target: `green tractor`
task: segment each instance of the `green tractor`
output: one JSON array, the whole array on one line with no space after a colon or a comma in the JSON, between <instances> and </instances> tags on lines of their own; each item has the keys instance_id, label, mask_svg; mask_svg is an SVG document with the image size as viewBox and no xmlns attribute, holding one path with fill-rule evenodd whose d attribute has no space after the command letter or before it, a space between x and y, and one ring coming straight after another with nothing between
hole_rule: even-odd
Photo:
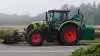
<instances>
[{"instance_id":1,"label":"green tractor","mask_svg":"<svg viewBox=\"0 0 100 56\"><path fill-rule=\"evenodd\" d=\"M74 45L79 43L81 39L82 40L92 40L94 39L94 35L95 29L91 27L87 27L84 21L84 17L82 13L81 14L80 10L76 11L78 12L76 13L72 16L71 11L67 10L68 11L64 10L48 10L50 11L46 12L45 21L41 22L34 22L29 25L28 26L25 30L25 41L27 41L30 45L35 46L39 46L43 44L44 40L48 42L57 42L62 45Z\"/></svg>"},{"instance_id":2,"label":"green tractor","mask_svg":"<svg viewBox=\"0 0 100 56\"><path fill-rule=\"evenodd\" d=\"M62 45L74 45L79 43L81 39L82 40L93 40L94 38L95 29L92 27L87 26L85 23L84 15L79 11L81 10L79 10L74 13L72 11L66 10L68 11L64 10L49 10L47 13L46 11L45 20L41 22L42 21L37 22L33 22L27 26L24 30L26 30L22 33L20 33L16 31L10 30L5 30L5 31L1 29L0 32L0 37L2 37L3 41L2 43L7 44L14 44L14 43L26 41L27 42L31 45L34 46L39 46L43 44L44 40L48 42L57 42Z\"/></svg>"}]
</instances>

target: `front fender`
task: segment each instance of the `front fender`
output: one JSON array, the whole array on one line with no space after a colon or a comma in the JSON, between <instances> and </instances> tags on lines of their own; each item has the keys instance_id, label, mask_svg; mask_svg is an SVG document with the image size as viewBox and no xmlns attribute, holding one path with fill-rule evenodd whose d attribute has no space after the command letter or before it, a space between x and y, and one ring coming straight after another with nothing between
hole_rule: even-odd
<instances>
[{"instance_id":1,"label":"front fender","mask_svg":"<svg viewBox=\"0 0 100 56\"><path fill-rule=\"evenodd\" d=\"M46 28L48 28L48 25L43 23L33 23L32 26L33 24L33 28L32 28L35 32L35 30L40 31L41 31Z\"/></svg>"}]
</instances>

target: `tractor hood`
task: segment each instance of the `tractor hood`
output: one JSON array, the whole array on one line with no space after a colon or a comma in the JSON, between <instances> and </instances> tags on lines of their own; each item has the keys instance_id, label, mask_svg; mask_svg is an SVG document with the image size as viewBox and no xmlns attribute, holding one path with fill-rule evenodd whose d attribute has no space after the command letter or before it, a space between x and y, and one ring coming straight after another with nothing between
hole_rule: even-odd
<instances>
[{"instance_id":1,"label":"tractor hood","mask_svg":"<svg viewBox=\"0 0 100 56\"><path fill-rule=\"evenodd\" d=\"M33 25L33 29L36 30L41 31L46 28L48 28L48 26L45 21L37 21L30 23Z\"/></svg>"},{"instance_id":2,"label":"tractor hood","mask_svg":"<svg viewBox=\"0 0 100 56\"><path fill-rule=\"evenodd\" d=\"M30 24L38 23L41 23L42 24L47 22L45 21L35 21Z\"/></svg>"}]
</instances>

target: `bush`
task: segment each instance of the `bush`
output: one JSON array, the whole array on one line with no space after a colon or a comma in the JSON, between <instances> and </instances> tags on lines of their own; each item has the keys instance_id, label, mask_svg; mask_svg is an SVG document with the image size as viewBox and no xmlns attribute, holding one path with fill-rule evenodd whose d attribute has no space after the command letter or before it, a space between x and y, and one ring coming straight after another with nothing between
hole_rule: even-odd
<instances>
[{"instance_id":1,"label":"bush","mask_svg":"<svg viewBox=\"0 0 100 56\"><path fill-rule=\"evenodd\" d=\"M12 28L0 28L0 39L4 39L5 37L12 36L17 32L17 30Z\"/></svg>"},{"instance_id":2,"label":"bush","mask_svg":"<svg viewBox=\"0 0 100 56\"><path fill-rule=\"evenodd\" d=\"M71 56L100 56L100 43L96 44L95 44L88 46L90 47L85 48L81 48L77 50L75 50L74 53L73 51Z\"/></svg>"}]
</instances>

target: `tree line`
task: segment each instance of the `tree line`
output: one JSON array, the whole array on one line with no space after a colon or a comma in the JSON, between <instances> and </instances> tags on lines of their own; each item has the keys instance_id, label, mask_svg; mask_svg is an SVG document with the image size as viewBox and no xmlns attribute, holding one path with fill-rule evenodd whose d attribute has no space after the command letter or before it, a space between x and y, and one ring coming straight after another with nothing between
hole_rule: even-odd
<instances>
[{"instance_id":1,"label":"tree line","mask_svg":"<svg viewBox=\"0 0 100 56\"><path fill-rule=\"evenodd\" d=\"M89 4L83 4L85 3L81 4L81 5L77 7L72 5L69 6L68 4L64 4L61 8L60 6L61 10L75 10L80 9L80 11L84 14L85 22L86 24L90 24L91 26L91 24L96 25L100 25L100 4L96 5L95 3L91 4L87 3ZM12 15L1 13L0 14L0 25L22 25L29 24L34 21L40 21L45 19L45 13L43 13L45 12L41 13L36 16L32 17L28 15L18 15L14 14Z\"/></svg>"}]
</instances>

